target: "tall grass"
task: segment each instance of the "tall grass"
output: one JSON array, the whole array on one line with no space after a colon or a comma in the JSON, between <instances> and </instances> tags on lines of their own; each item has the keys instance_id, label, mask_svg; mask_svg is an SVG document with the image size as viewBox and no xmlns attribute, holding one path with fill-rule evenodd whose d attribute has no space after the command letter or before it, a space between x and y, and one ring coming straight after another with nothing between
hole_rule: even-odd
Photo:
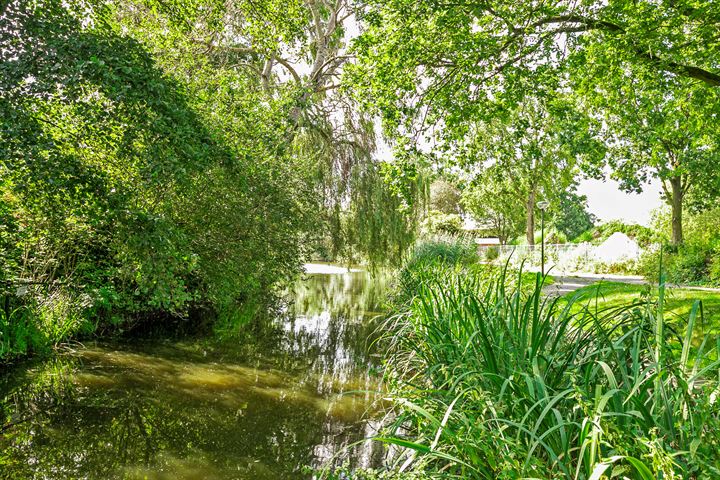
<instances>
[{"instance_id":1,"label":"tall grass","mask_svg":"<svg viewBox=\"0 0 720 480\"><path fill-rule=\"evenodd\" d=\"M450 267L459 267L475 263L479 260L477 247L470 239L456 236L442 235L436 235L418 242L409 253L398 275L398 286L395 297L396 302L401 303L412 297L426 276L435 269Z\"/></svg>"},{"instance_id":2,"label":"tall grass","mask_svg":"<svg viewBox=\"0 0 720 480\"><path fill-rule=\"evenodd\" d=\"M91 319L84 298L70 295L58 290L19 305L7 310L0 308L0 364L11 363L15 360L32 354L44 352L75 337L91 333L97 329L97 319Z\"/></svg>"},{"instance_id":3,"label":"tall grass","mask_svg":"<svg viewBox=\"0 0 720 480\"><path fill-rule=\"evenodd\" d=\"M674 332L664 324L663 303L664 287L659 288L659 300L600 310L592 300L579 309L571 302L558 302L542 294L543 279L538 275L529 289L523 281L510 282L507 271L490 280L467 269L435 267L416 273L416 292L386 324L388 345L387 378L397 417L381 440L404 449L393 469L406 472L423 472L431 478L505 479L513 478L630 479L720 478L720 364L718 360L720 341L706 338L699 347L692 346L693 331L701 321L702 305L694 304L685 332Z\"/></svg>"}]
</instances>

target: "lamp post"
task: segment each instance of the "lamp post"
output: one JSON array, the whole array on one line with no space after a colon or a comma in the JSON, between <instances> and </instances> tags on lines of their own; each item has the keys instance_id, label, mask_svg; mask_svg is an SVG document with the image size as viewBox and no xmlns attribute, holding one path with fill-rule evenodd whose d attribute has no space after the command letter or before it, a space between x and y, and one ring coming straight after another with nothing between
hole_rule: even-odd
<instances>
[{"instance_id":1,"label":"lamp post","mask_svg":"<svg viewBox=\"0 0 720 480\"><path fill-rule=\"evenodd\" d=\"M541 273L544 278L545 273L544 266L545 262L544 243L544 218L545 210L549 207L550 203L547 201L542 201L537 203L537 207L541 210Z\"/></svg>"}]
</instances>

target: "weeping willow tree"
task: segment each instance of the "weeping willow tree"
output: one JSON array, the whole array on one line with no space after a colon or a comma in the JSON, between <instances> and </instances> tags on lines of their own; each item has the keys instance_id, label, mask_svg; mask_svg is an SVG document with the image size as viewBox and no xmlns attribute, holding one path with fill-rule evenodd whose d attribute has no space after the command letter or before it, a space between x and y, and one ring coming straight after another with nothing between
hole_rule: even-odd
<instances>
[{"instance_id":1,"label":"weeping willow tree","mask_svg":"<svg viewBox=\"0 0 720 480\"><path fill-rule=\"evenodd\" d=\"M404 254L414 241L421 201L427 199L427 183L423 175L412 178L404 183L405 190L412 195L413 203L408 203L406 199L392 188L388 188L388 170L394 169L394 165L384 164L379 166L367 163L359 165L353 174L352 200L346 230L349 237L353 238L353 243L360 252L367 257L373 266L384 263L397 264L401 261Z\"/></svg>"},{"instance_id":2,"label":"weeping willow tree","mask_svg":"<svg viewBox=\"0 0 720 480\"><path fill-rule=\"evenodd\" d=\"M339 111L343 114L334 118L324 118L300 129L293 142L298 154L309 160L322 207L320 211L324 228L312 238L318 252L329 258L352 262L364 259L372 265L393 264L399 262L403 254L414 241L419 216L427 196L428 185L425 176L415 166L408 175L397 173L406 169L408 164L396 157L392 163L378 160L372 157L377 150L374 120L360 112L347 102Z\"/></svg>"},{"instance_id":3,"label":"weeping willow tree","mask_svg":"<svg viewBox=\"0 0 720 480\"><path fill-rule=\"evenodd\" d=\"M289 148L302 166L303 173L317 196L318 227L308 232L308 240L331 259L357 260L362 257L374 264L397 260L412 241L417 221L418 206L424 199L423 177L417 174L403 178L404 188L398 189L388 183L390 167L375 157L377 146L374 119L362 113L342 83L343 68L353 57L348 49L355 12L352 2L345 0L273 0L255 1L235 0L221 5L209 4L191 35L193 45L200 45L211 59L219 65L243 71L256 79L258 89L266 98L284 101L286 126L284 148Z\"/></svg>"},{"instance_id":4,"label":"weeping willow tree","mask_svg":"<svg viewBox=\"0 0 720 480\"><path fill-rule=\"evenodd\" d=\"M416 222L416 209L407 207L417 199L407 197L408 193L421 193L423 188L404 189L405 198L387 183L387 176L381 172L383 163L376 158L375 120L361 113L342 80L344 68L353 58L348 46L356 30L354 3L348 0L203 0L179 1L131 0L118 7L125 27L149 46L168 71L193 83L201 60L216 69L216 76L229 78L237 92L228 94L227 102L242 98L253 98L258 105L273 105L272 134L278 154L291 157L295 174L306 181L299 189L313 197L310 208L316 218L304 220L306 242L331 259L368 259L380 263L385 252L392 252L391 257L408 245ZM199 90L201 95L213 96L212 89ZM231 79L238 76L246 80L242 85Z\"/></svg>"}]
</instances>

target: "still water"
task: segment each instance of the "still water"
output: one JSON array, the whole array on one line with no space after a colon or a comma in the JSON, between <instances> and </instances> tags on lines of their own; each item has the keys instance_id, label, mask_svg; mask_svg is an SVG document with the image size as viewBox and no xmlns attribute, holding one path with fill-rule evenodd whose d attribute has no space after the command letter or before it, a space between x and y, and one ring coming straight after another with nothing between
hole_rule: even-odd
<instances>
[{"instance_id":1,"label":"still water","mask_svg":"<svg viewBox=\"0 0 720 480\"><path fill-rule=\"evenodd\" d=\"M386 283L383 277L356 273L310 275L296 286L293 299L272 322L265 322L228 338L85 344L46 361L16 369L0 380L0 457L0 479L279 479L312 478L306 467L345 463L354 466L373 466L382 461L383 451L377 443L360 440L373 434L376 427L377 360L371 349Z\"/></svg>"}]
</instances>

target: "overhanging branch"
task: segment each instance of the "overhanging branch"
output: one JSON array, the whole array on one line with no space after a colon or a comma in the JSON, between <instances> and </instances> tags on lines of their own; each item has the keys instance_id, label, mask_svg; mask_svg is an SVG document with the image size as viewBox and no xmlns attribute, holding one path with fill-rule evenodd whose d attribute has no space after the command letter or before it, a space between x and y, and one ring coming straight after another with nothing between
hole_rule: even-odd
<instances>
[{"instance_id":1,"label":"overhanging branch","mask_svg":"<svg viewBox=\"0 0 720 480\"><path fill-rule=\"evenodd\" d=\"M525 27L520 27L513 29L513 37L519 37L541 27L552 25L563 25L552 31L553 34L566 33L580 33L593 30L598 30L618 34L627 34L626 29L616 23L573 14L566 15L556 15L543 18L536 21ZM700 67L667 60L653 54L641 48L634 48L633 53L642 59L668 72L702 81L711 86L720 86L720 74L711 71Z\"/></svg>"}]
</instances>

